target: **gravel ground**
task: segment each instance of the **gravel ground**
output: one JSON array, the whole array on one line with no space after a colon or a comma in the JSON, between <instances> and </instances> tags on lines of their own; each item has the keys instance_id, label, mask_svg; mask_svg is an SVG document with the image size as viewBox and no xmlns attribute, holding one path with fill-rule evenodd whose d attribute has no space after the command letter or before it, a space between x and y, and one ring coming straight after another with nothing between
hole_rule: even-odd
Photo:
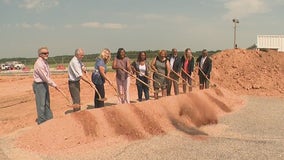
<instances>
[{"instance_id":1,"label":"gravel ground","mask_svg":"<svg viewBox=\"0 0 284 160\"><path fill-rule=\"evenodd\" d=\"M205 126L191 131L191 136L179 131L175 131L163 136L157 136L152 138L114 146L99 149L95 148L92 150L86 151L84 155L70 155L58 156L50 155L46 156L40 155L35 155L21 151L16 148L9 146L12 135L8 141L6 136L0 139L0 160L13 159L41 159L45 160L72 159L114 159L118 160L133 159L164 159L173 159L177 160L182 159L200 159L204 160L221 159L241 160L245 159L266 160L280 160L284 159L284 111L284 99L279 98L244 96L247 101L247 105L239 110L221 117L217 125ZM202 136L192 136L192 133L200 134ZM208 133L208 137L203 135Z\"/></svg>"}]
</instances>

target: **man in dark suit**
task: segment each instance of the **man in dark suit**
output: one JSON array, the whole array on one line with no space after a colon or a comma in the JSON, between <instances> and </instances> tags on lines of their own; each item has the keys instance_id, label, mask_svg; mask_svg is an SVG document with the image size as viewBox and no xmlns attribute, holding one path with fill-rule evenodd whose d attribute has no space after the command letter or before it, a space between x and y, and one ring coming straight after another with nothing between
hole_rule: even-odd
<instances>
[{"instance_id":1,"label":"man in dark suit","mask_svg":"<svg viewBox=\"0 0 284 160\"><path fill-rule=\"evenodd\" d=\"M172 51L172 53L167 56L167 58L170 63L171 70L170 73L170 78L174 79L176 81L168 80L167 93L168 97L169 96L171 95L171 91L172 85L173 83L174 89L174 94L177 95L179 94L179 87L177 82L179 81L179 77L181 69L181 59L178 55L178 52L176 48L173 48Z\"/></svg>"},{"instance_id":2,"label":"man in dark suit","mask_svg":"<svg viewBox=\"0 0 284 160\"><path fill-rule=\"evenodd\" d=\"M198 66L198 73L199 77L200 87L201 91L205 86L205 89L209 88L210 76L210 75L212 68L212 60L208 57L208 53L206 49L202 50L202 55L197 58L196 63Z\"/></svg>"}]
</instances>

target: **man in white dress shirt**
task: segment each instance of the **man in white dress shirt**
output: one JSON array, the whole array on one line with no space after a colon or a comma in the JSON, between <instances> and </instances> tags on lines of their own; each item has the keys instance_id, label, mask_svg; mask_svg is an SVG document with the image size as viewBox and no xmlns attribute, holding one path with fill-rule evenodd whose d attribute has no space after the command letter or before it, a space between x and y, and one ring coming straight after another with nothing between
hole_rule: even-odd
<instances>
[{"instance_id":1,"label":"man in white dress shirt","mask_svg":"<svg viewBox=\"0 0 284 160\"><path fill-rule=\"evenodd\" d=\"M69 77L68 83L69 89L72 99L74 108L73 109L74 112L78 111L81 109L80 92L80 81L81 79L87 83L93 88L95 88L94 84L88 79L85 73L86 73L86 69L81 60L84 56L84 50L81 48L79 48L75 50L75 55L71 60L68 67L68 79Z\"/></svg>"}]
</instances>

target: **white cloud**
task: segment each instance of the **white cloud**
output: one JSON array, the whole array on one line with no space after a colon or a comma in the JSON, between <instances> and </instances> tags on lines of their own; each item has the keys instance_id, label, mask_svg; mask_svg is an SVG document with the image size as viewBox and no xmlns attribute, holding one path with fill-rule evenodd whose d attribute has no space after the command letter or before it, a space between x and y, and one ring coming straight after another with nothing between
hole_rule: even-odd
<instances>
[{"instance_id":1,"label":"white cloud","mask_svg":"<svg viewBox=\"0 0 284 160\"><path fill-rule=\"evenodd\" d=\"M73 28L73 25L67 24L63 27L65 28L69 28L67 29Z\"/></svg>"},{"instance_id":2,"label":"white cloud","mask_svg":"<svg viewBox=\"0 0 284 160\"><path fill-rule=\"evenodd\" d=\"M43 24L39 23L35 23L34 25L33 23L33 27L36 29L42 30L46 29L50 28L49 27Z\"/></svg>"},{"instance_id":3,"label":"white cloud","mask_svg":"<svg viewBox=\"0 0 284 160\"><path fill-rule=\"evenodd\" d=\"M8 5L12 3L12 0L3 0L4 5L5 4L9 4Z\"/></svg>"},{"instance_id":4,"label":"white cloud","mask_svg":"<svg viewBox=\"0 0 284 160\"><path fill-rule=\"evenodd\" d=\"M98 22L88 22L81 24L81 26L89 28L100 28L101 26L102 25Z\"/></svg>"},{"instance_id":5,"label":"white cloud","mask_svg":"<svg viewBox=\"0 0 284 160\"><path fill-rule=\"evenodd\" d=\"M26 29L32 28L32 25L31 24L23 23L21 24L17 24L17 27L24 28L28 28Z\"/></svg>"},{"instance_id":6,"label":"white cloud","mask_svg":"<svg viewBox=\"0 0 284 160\"><path fill-rule=\"evenodd\" d=\"M27 23L23 23L21 24L17 24L16 27L28 29L32 29L43 30L50 28L48 26L40 23L29 24Z\"/></svg>"},{"instance_id":7,"label":"white cloud","mask_svg":"<svg viewBox=\"0 0 284 160\"><path fill-rule=\"evenodd\" d=\"M190 17L189 16L181 15L168 15L152 14L143 14L145 15L141 15L137 17L140 18L144 20L153 21L161 21L173 23L173 22L176 23L182 23L190 21Z\"/></svg>"},{"instance_id":8,"label":"white cloud","mask_svg":"<svg viewBox=\"0 0 284 160\"><path fill-rule=\"evenodd\" d=\"M145 14L140 17L146 20L158 20L165 19L165 17L161 15L157 14Z\"/></svg>"},{"instance_id":9,"label":"white cloud","mask_svg":"<svg viewBox=\"0 0 284 160\"><path fill-rule=\"evenodd\" d=\"M116 23L105 23L104 25L103 23L103 28L112 29L123 29L127 27L127 25L120 24Z\"/></svg>"},{"instance_id":10,"label":"white cloud","mask_svg":"<svg viewBox=\"0 0 284 160\"><path fill-rule=\"evenodd\" d=\"M59 0L24 0L23 2L19 4L19 7L22 8L30 10L30 9L41 10L54 7L59 5Z\"/></svg>"},{"instance_id":11,"label":"white cloud","mask_svg":"<svg viewBox=\"0 0 284 160\"><path fill-rule=\"evenodd\" d=\"M123 29L127 27L127 25L125 25L117 23L107 23L91 22L87 22L80 25L83 27L92 28L97 28L112 29Z\"/></svg>"},{"instance_id":12,"label":"white cloud","mask_svg":"<svg viewBox=\"0 0 284 160\"><path fill-rule=\"evenodd\" d=\"M224 7L229 10L228 11L226 15L222 18L228 19L237 18L241 18L249 16L253 14L265 13L269 11L270 11L269 4L266 4L270 2L269 1L267 2L264 0L227 0L229 1L225 2Z\"/></svg>"}]
</instances>

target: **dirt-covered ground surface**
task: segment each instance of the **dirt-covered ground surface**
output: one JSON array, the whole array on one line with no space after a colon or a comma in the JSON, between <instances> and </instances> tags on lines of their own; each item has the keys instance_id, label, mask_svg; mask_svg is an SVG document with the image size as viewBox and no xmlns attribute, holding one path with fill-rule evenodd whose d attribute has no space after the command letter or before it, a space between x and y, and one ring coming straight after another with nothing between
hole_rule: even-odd
<instances>
[{"instance_id":1,"label":"dirt-covered ground surface","mask_svg":"<svg viewBox=\"0 0 284 160\"><path fill-rule=\"evenodd\" d=\"M69 102L58 92L50 87L51 97L51 107L55 118L40 125L35 124L36 115L34 95L31 86L33 80L30 74L16 74L12 76L0 76L0 84L1 90L0 97L0 159L116 159L284 159L284 115L284 54L275 52L261 52L238 49L235 50L225 50L212 56L213 66L211 85L211 89L200 91L198 87L197 69L194 75L195 80L193 92L179 95L165 97L154 101L152 96L149 101L137 102L137 93L134 79L132 79L130 90L131 96L131 104L118 105L115 90L110 86L106 84L106 107L99 109L93 109L93 100L94 92L86 83L81 82L81 95L83 110L72 114L72 109L67 106ZM70 97L67 84L67 73L53 74L52 77L62 90ZM107 73L108 77L115 83L115 73Z\"/></svg>"}]
</instances>

